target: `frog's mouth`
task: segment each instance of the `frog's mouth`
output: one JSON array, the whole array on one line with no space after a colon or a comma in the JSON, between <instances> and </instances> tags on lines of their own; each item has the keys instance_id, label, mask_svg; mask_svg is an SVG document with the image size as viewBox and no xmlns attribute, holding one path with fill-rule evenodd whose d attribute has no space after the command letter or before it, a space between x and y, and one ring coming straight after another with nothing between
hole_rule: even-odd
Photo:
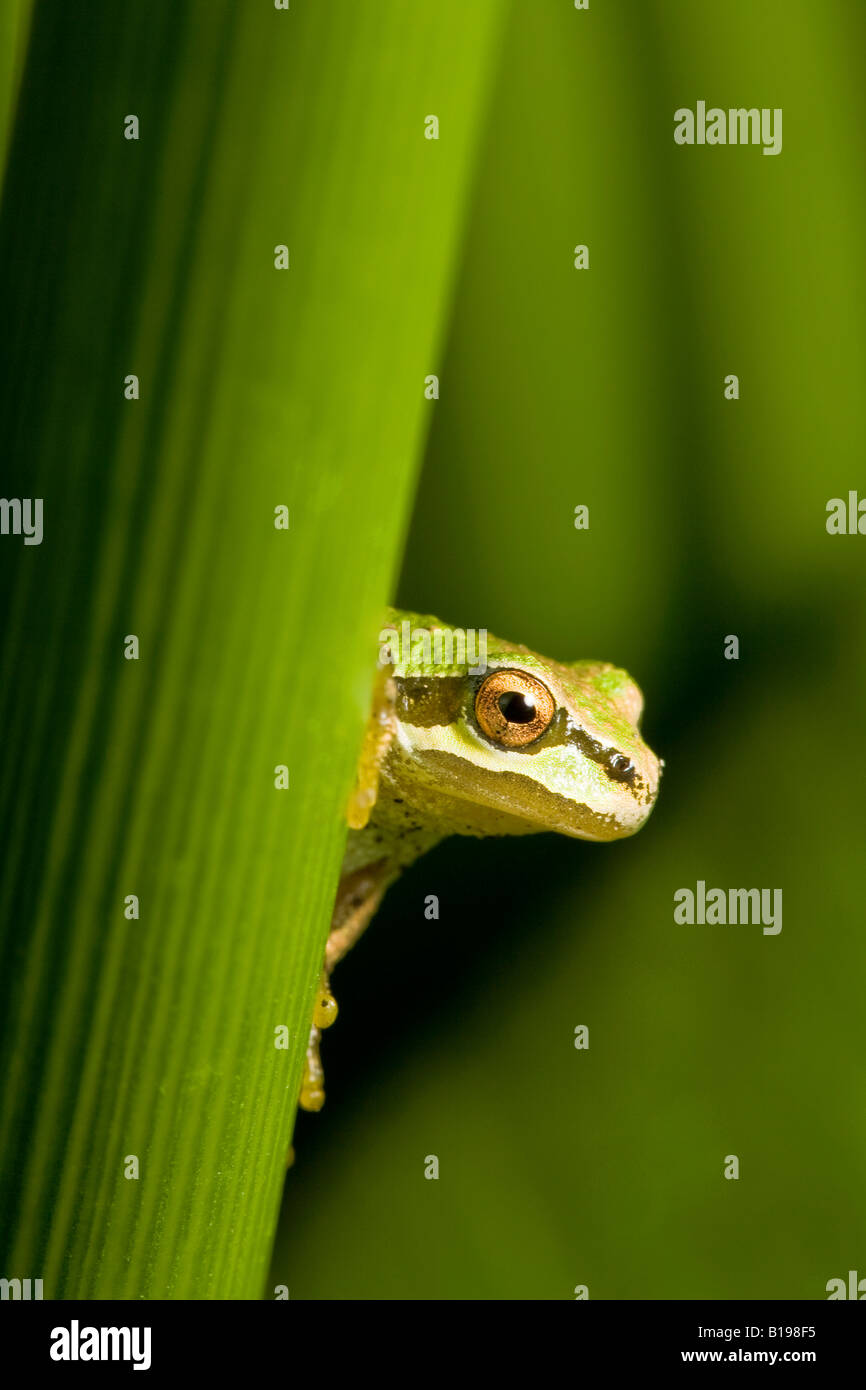
<instances>
[{"instance_id":1,"label":"frog's mouth","mask_svg":"<svg viewBox=\"0 0 866 1390\"><path fill-rule=\"evenodd\" d=\"M575 797L562 795L535 778L510 769L485 770L481 774L463 758L446 750L430 748L416 751L415 760L437 787L437 797L444 795L456 803L449 818L466 824L466 833L492 834L521 834L551 831L586 840L609 841L633 835L645 823L655 799L654 790L637 793L627 783L611 788L605 797L606 807L602 811Z\"/></svg>"}]
</instances>

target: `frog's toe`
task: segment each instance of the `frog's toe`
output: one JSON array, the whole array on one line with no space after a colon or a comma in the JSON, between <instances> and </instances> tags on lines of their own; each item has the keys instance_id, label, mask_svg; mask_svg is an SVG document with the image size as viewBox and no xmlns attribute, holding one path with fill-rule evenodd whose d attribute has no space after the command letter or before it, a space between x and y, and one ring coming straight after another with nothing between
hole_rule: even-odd
<instances>
[{"instance_id":1,"label":"frog's toe","mask_svg":"<svg viewBox=\"0 0 866 1390\"><path fill-rule=\"evenodd\" d=\"M314 1008L313 1021L315 1027L322 1030L331 1026L337 1018L338 1012L337 1002L330 990L328 984L323 980Z\"/></svg>"}]
</instances>

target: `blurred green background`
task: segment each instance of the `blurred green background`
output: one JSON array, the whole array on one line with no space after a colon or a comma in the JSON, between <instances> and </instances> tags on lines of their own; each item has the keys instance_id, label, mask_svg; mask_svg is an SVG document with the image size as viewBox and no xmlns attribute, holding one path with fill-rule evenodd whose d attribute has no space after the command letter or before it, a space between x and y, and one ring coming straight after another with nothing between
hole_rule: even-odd
<instances>
[{"instance_id":1,"label":"blurred green background","mask_svg":"<svg viewBox=\"0 0 866 1390\"><path fill-rule=\"evenodd\" d=\"M601 847L544 836L512 842L452 840L418 863L390 893L371 930L334 978L342 1015L323 1046L329 1101L320 1116L300 1116L271 1277L298 1298L568 1298L584 1283L591 1298L824 1298L827 1280L866 1267L863 988L864 590L866 539L826 534L826 501L866 485L864 425L866 9L842 0L598 3L579 13L568 0L517 0L511 14L474 186L441 376L398 595L402 605L496 633L562 659L599 657L627 666L646 693L645 736L667 763L660 801L648 826L635 840ZM755 147L681 148L672 141L675 108L707 105L783 108L783 153L771 159ZM754 926L676 926L672 894L701 878L710 886L782 888L785 924L777 937ZM725 374L740 376L740 400L723 399ZM590 269L572 268L575 244L589 245ZM440 896L440 921L424 920L424 897ZM573 529L576 504L590 506L590 530ZM723 659L726 635L739 635L740 661ZM740 1180L724 1180L726 1154L739 1155ZM424 1180L427 1154L440 1157L439 1181ZM589 1051L572 1046L579 1023L590 1027Z\"/></svg>"}]
</instances>

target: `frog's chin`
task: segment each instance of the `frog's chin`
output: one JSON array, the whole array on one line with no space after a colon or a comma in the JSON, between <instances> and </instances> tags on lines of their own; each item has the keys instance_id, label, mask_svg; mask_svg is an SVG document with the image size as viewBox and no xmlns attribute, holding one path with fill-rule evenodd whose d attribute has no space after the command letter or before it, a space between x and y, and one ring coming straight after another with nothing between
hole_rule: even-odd
<instances>
[{"instance_id":1,"label":"frog's chin","mask_svg":"<svg viewBox=\"0 0 866 1390\"><path fill-rule=\"evenodd\" d=\"M648 814L621 816L612 810L598 811L587 805L570 801L565 797L557 797L558 805L544 797L539 798L534 805L518 806L512 798L507 811L495 800L477 798L473 802L458 797L453 801L449 819L453 825L462 820L457 832L478 835L521 835L546 832L553 832L570 838L595 842L607 842L628 837L636 833L645 822Z\"/></svg>"},{"instance_id":2,"label":"frog's chin","mask_svg":"<svg viewBox=\"0 0 866 1390\"><path fill-rule=\"evenodd\" d=\"M608 808L600 810L584 803L573 801L554 793L546 794L543 787L535 805L525 807L527 815L519 817L511 815L515 828L486 833L528 833L548 831L576 839L600 843L626 838L636 833L644 824L649 813L647 809L637 813L633 805L624 806L621 810Z\"/></svg>"},{"instance_id":3,"label":"frog's chin","mask_svg":"<svg viewBox=\"0 0 866 1390\"><path fill-rule=\"evenodd\" d=\"M651 806L639 803L628 793L608 798L603 808L580 799L581 789L576 786L574 798L552 790L539 781L509 769L493 771L468 768L464 759L443 749L426 749L417 757L416 770L430 789L428 797L418 796L417 777L408 798L414 801L430 820L439 821L445 832L478 835L519 835L551 831L583 840L608 841L633 835L645 821Z\"/></svg>"}]
</instances>

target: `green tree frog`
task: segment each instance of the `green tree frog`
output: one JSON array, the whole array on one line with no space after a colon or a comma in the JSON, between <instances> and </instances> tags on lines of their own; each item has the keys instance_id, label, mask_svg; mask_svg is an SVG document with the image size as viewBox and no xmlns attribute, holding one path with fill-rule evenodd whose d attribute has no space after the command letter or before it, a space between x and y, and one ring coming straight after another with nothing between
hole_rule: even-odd
<instances>
[{"instance_id":1,"label":"green tree frog","mask_svg":"<svg viewBox=\"0 0 866 1390\"><path fill-rule=\"evenodd\" d=\"M386 617L373 703L347 817L349 830L308 1048L300 1105L317 1111L325 1101L319 1046L321 1030L335 1021L337 1006L330 989L330 972L367 927L387 888L407 865L448 835L522 835L552 830L581 840L608 841L632 835L646 822L657 796L661 765L637 729L644 702L639 688L625 671L600 661L558 662L488 635L468 651L464 633L433 618L391 609Z\"/></svg>"}]
</instances>

